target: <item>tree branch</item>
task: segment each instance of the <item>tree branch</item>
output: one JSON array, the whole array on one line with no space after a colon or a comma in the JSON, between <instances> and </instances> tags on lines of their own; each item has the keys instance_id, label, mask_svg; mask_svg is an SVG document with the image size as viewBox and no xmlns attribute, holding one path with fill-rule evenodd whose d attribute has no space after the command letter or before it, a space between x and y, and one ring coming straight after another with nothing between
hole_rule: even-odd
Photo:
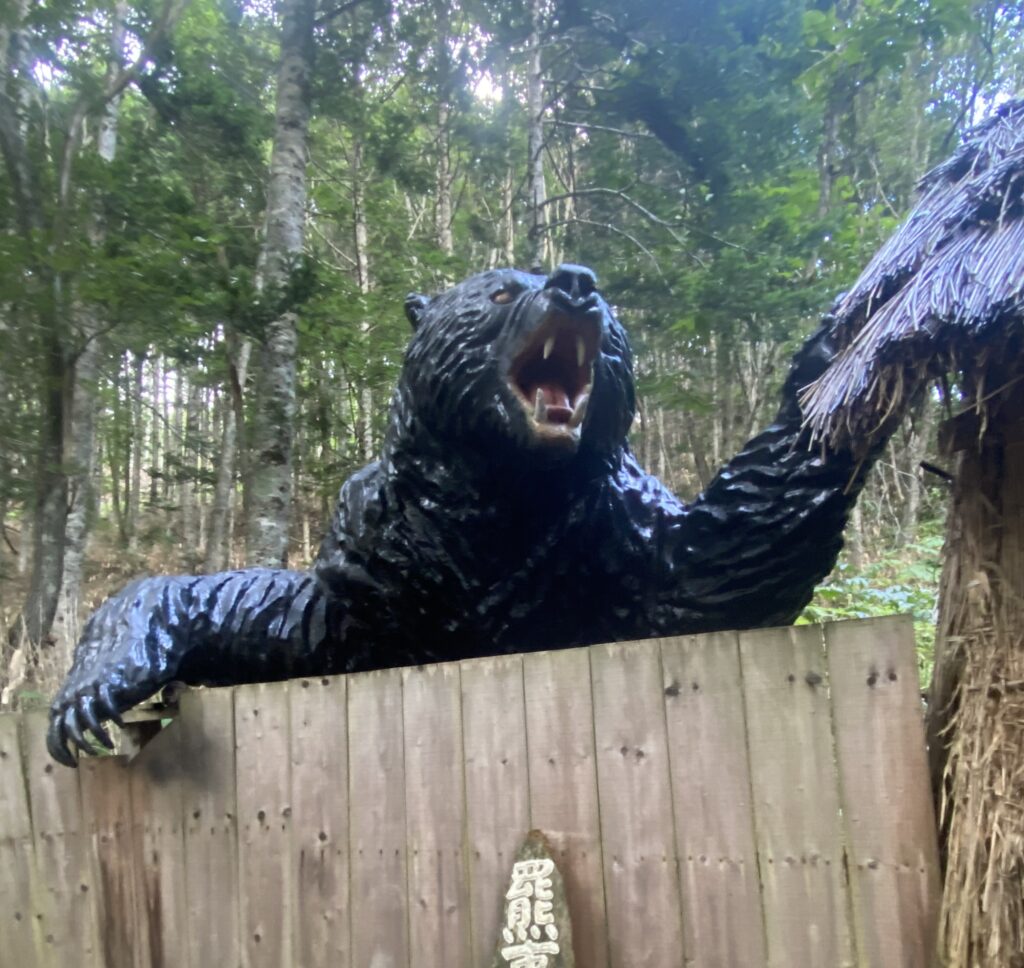
<instances>
[{"instance_id":1,"label":"tree branch","mask_svg":"<svg viewBox=\"0 0 1024 968\"><path fill-rule=\"evenodd\" d=\"M647 132L630 131L623 129L604 125L557 119L550 119L543 122L546 124L590 131L601 131L633 139L655 139L654 135Z\"/></svg>"},{"instance_id":2,"label":"tree branch","mask_svg":"<svg viewBox=\"0 0 1024 968\"><path fill-rule=\"evenodd\" d=\"M569 198L584 197L590 195L608 195L619 199L638 212L651 222L665 229L680 247L682 251L702 268L706 268L706 264L696 254L689 250L684 239L677 233L672 225L651 212L624 192L616 189L597 187L581 189L559 195L553 196L545 200L544 205ZM720 240L725 244L730 245L734 244Z\"/></svg>"},{"instance_id":3,"label":"tree branch","mask_svg":"<svg viewBox=\"0 0 1024 968\"><path fill-rule=\"evenodd\" d=\"M577 196L594 195L607 195L616 197L628 204L649 220L663 227L672 234L676 242L682 246L684 241L676 234L673 224L655 215L621 190L602 187L579 189L570 194ZM683 225L687 230L704 236L724 246L751 254L751 250L739 244L730 241L707 231L691 225ZM565 195L550 197L544 204L564 199ZM704 263L698 259L698 263L703 267ZM689 252L692 258L696 258Z\"/></svg>"},{"instance_id":4,"label":"tree branch","mask_svg":"<svg viewBox=\"0 0 1024 968\"><path fill-rule=\"evenodd\" d=\"M348 2L343 3L338 6L324 12L314 20L314 28L323 26L339 16L356 8L367 0L348 0Z\"/></svg>"},{"instance_id":5,"label":"tree branch","mask_svg":"<svg viewBox=\"0 0 1024 968\"><path fill-rule=\"evenodd\" d=\"M61 210L66 208L70 194L72 165L81 141L84 121L91 112L103 108L125 90L127 86L138 78L142 68L150 58L154 49L181 15L190 0L165 0L162 10L133 63L115 73L108 79L98 97L92 97L83 92L79 95L72 108L59 169L58 184L58 205Z\"/></svg>"},{"instance_id":6,"label":"tree branch","mask_svg":"<svg viewBox=\"0 0 1024 968\"><path fill-rule=\"evenodd\" d=\"M593 219L573 218L551 221L538 229L543 232L548 232L560 226L573 224L586 225L603 229L626 239L634 245L650 259L658 275L664 277L657 258L654 254L635 237L629 233L609 223L602 223Z\"/></svg>"}]
</instances>

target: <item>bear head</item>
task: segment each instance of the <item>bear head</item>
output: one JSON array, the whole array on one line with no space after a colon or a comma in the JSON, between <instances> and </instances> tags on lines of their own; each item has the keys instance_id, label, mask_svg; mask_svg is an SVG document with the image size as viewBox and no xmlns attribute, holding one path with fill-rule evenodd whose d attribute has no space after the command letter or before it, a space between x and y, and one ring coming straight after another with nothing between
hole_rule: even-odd
<instances>
[{"instance_id":1,"label":"bear head","mask_svg":"<svg viewBox=\"0 0 1024 968\"><path fill-rule=\"evenodd\" d=\"M584 266L562 265L548 276L505 268L480 273L436 296L409 295L405 311L414 329L394 404L400 434L415 430L418 423L434 438L457 446L478 445L494 457L532 452L530 456L562 463L581 453L609 457L621 452L635 413L635 393L631 351L627 335L597 290L595 274Z\"/></svg>"}]
</instances>

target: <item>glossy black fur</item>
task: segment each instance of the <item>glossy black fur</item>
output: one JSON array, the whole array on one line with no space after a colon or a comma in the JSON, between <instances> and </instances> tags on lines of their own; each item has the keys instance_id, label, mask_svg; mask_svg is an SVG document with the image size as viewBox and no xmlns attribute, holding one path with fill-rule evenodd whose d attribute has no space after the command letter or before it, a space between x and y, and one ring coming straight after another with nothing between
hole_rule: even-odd
<instances>
[{"instance_id":1,"label":"glossy black fur","mask_svg":"<svg viewBox=\"0 0 1024 968\"><path fill-rule=\"evenodd\" d=\"M411 296L406 307L415 329L392 406L382 457L346 481L312 573L256 569L199 577L157 577L136 582L101 606L86 627L68 678L52 706L49 747L56 760L74 766L70 744L84 749L86 729L106 741L101 725L174 680L195 684L224 684L357 670L672 634L791 623L834 563L867 462L858 465L850 454L807 450L795 393L819 374L832 356L824 326L796 355L776 421L728 464L689 507L639 467L625 440L635 411L632 361L627 335L595 291L591 272L567 265L548 278L501 269L477 275L431 300ZM510 361L551 312L600 321L601 337L589 406L575 448L540 444L506 379Z\"/></svg>"}]
</instances>

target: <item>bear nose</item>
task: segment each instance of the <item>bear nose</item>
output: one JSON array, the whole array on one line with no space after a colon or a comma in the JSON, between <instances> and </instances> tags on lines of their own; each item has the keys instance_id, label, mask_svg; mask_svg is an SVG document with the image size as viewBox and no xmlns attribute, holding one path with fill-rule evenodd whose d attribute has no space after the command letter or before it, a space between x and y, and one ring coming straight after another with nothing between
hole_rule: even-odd
<instances>
[{"instance_id":1,"label":"bear nose","mask_svg":"<svg viewBox=\"0 0 1024 968\"><path fill-rule=\"evenodd\" d=\"M587 267L573 264L561 264L549 277L544 288L551 291L551 296L566 308L577 310L590 308L596 304L597 279L595 273Z\"/></svg>"}]
</instances>

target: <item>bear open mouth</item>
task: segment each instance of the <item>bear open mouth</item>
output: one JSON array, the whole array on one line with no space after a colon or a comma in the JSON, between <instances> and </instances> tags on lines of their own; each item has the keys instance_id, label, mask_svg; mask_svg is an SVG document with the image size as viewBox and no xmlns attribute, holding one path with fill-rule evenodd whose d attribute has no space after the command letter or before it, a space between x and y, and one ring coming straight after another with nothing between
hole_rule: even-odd
<instances>
[{"instance_id":1,"label":"bear open mouth","mask_svg":"<svg viewBox=\"0 0 1024 968\"><path fill-rule=\"evenodd\" d=\"M593 365L598 353L601 334L601 322L593 317L576 317L554 313L545 319L514 359L509 369L509 384L525 408L532 428L540 438L551 441L577 438L585 414L593 377Z\"/></svg>"}]
</instances>

